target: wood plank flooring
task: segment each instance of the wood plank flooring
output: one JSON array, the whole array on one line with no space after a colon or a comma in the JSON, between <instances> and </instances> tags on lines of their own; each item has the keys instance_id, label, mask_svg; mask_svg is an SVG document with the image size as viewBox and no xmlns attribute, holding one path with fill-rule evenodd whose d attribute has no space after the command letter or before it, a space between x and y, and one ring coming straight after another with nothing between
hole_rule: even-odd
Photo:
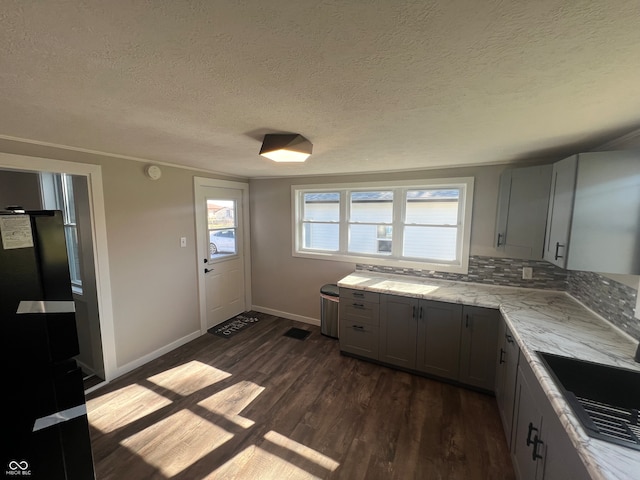
<instances>
[{"instance_id":1,"label":"wood plank flooring","mask_svg":"<svg viewBox=\"0 0 640 480\"><path fill-rule=\"evenodd\" d=\"M344 356L339 353L338 341L321 335L320 328L252 311L261 321L228 340L207 334L86 395L97 480L148 479L367 479L513 479L514 475L494 397ZM283 336L292 325L313 332L305 341Z\"/></svg>"}]
</instances>

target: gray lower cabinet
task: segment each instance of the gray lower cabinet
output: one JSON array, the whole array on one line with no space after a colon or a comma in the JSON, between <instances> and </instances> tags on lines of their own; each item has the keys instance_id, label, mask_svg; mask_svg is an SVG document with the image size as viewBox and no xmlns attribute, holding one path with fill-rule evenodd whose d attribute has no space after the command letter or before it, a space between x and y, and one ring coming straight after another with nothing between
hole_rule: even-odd
<instances>
[{"instance_id":1,"label":"gray lower cabinet","mask_svg":"<svg viewBox=\"0 0 640 480\"><path fill-rule=\"evenodd\" d=\"M497 358L496 361L497 365L495 379L495 394L499 412L506 436L508 448L511 448L513 417L516 386L516 381L520 350L512 334L505 321L501 318L499 322Z\"/></svg>"},{"instance_id":2,"label":"gray lower cabinet","mask_svg":"<svg viewBox=\"0 0 640 480\"><path fill-rule=\"evenodd\" d=\"M378 361L379 355L379 308L380 294L350 289L340 288L339 317L339 341L341 351Z\"/></svg>"},{"instance_id":3,"label":"gray lower cabinet","mask_svg":"<svg viewBox=\"0 0 640 480\"><path fill-rule=\"evenodd\" d=\"M422 372L439 377L458 381L465 384L492 391L494 387L495 367L495 348L499 314L496 310L383 294L380 298L380 335L379 360L388 364Z\"/></svg>"},{"instance_id":4,"label":"gray lower cabinet","mask_svg":"<svg viewBox=\"0 0 640 480\"><path fill-rule=\"evenodd\" d=\"M416 369L416 336L418 328L419 299L385 294L381 296L380 313L380 352L379 361L409 369Z\"/></svg>"},{"instance_id":5,"label":"gray lower cabinet","mask_svg":"<svg viewBox=\"0 0 640 480\"><path fill-rule=\"evenodd\" d=\"M464 306L460 342L460 365L459 382L492 391L495 383L495 344L497 336L500 315L497 310L472 306Z\"/></svg>"},{"instance_id":6,"label":"gray lower cabinet","mask_svg":"<svg viewBox=\"0 0 640 480\"><path fill-rule=\"evenodd\" d=\"M454 380L458 380L460 371L461 325L463 307L459 305L433 301L421 301L419 314L420 318L417 335L417 361L416 370L440 377Z\"/></svg>"},{"instance_id":7,"label":"gray lower cabinet","mask_svg":"<svg viewBox=\"0 0 640 480\"><path fill-rule=\"evenodd\" d=\"M526 361L522 361L518 367L514 416L514 433L511 448L511 455L515 472L520 480L540 479L551 480L582 480L590 477L578 454L529 365Z\"/></svg>"}]
</instances>

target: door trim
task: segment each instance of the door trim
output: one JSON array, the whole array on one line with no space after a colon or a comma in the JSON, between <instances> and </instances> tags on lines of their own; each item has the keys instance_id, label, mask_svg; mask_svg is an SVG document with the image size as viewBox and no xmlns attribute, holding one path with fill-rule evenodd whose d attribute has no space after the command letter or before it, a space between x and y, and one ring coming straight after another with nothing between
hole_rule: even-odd
<instances>
[{"instance_id":1,"label":"door trim","mask_svg":"<svg viewBox=\"0 0 640 480\"><path fill-rule=\"evenodd\" d=\"M205 232L202 231L202 225L198 220L201 213L198 203L198 199L201 187L214 187L241 190L242 194L242 217L243 239L244 269L244 298L245 310L251 306L251 278L250 235L249 198L249 183L214 179L196 176L194 179L194 208L195 214L194 218L196 230L196 266L198 274L198 291L201 333L204 334L207 330L205 277L202 259L207 257L207 243L203 244L201 239L205 237Z\"/></svg>"},{"instance_id":2,"label":"door trim","mask_svg":"<svg viewBox=\"0 0 640 480\"><path fill-rule=\"evenodd\" d=\"M100 165L63 161L40 157L33 157L0 152L0 168L24 171L63 173L86 176L88 184L92 235L94 245L94 261L100 328L102 340L105 381L108 382L117 376L114 326L107 241L105 208L102 176Z\"/></svg>"}]
</instances>

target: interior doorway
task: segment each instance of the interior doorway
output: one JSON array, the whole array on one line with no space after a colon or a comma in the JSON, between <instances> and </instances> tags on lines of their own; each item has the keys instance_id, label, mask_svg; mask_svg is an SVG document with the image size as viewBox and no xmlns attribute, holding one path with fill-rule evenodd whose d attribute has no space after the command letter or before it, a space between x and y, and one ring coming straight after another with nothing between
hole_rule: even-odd
<instances>
[{"instance_id":1,"label":"interior doorway","mask_svg":"<svg viewBox=\"0 0 640 480\"><path fill-rule=\"evenodd\" d=\"M109 276L101 171L99 166L0 153L0 196L0 209L10 204L19 204L28 210L43 209L61 209L65 207L52 205L52 191L43 186L57 178L63 179L65 174L70 189L73 184L73 203L75 208L69 226L75 228L78 252L75 266L77 278L82 278L74 287L80 354L76 359L89 379L90 390L113 378L115 370L115 357Z\"/></svg>"}]
</instances>

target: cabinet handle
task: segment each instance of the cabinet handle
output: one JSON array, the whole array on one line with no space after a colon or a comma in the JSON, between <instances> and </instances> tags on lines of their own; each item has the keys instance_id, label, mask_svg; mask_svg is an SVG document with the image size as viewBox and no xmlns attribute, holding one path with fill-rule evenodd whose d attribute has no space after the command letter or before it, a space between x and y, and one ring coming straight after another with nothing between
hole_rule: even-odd
<instances>
[{"instance_id":1,"label":"cabinet handle","mask_svg":"<svg viewBox=\"0 0 640 480\"><path fill-rule=\"evenodd\" d=\"M419 310L419 318L422 319L423 317L423 307L421 306Z\"/></svg>"},{"instance_id":2,"label":"cabinet handle","mask_svg":"<svg viewBox=\"0 0 640 480\"><path fill-rule=\"evenodd\" d=\"M538 445L544 445L544 442L539 439L537 435L535 435L532 444L533 442L532 456L532 460L535 461L538 459L540 459L544 457L538 453Z\"/></svg>"},{"instance_id":3,"label":"cabinet handle","mask_svg":"<svg viewBox=\"0 0 640 480\"><path fill-rule=\"evenodd\" d=\"M559 258L563 258L563 256L560 256L558 252L560 247L565 248L565 245L561 245L558 241L556 244L555 255L555 260L558 260Z\"/></svg>"},{"instance_id":4,"label":"cabinet handle","mask_svg":"<svg viewBox=\"0 0 640 480\"><path fill-rule=\"evenodd\" d=\"M505 363L504 356L505 352L501 347L500 351L499 364L501 364Z\"/></svg>"},{"instance_id":5,"label":"cabinet handle","mask_svg":"<svg viewBox=\"0 0 640 480\"><path fill-rule=\"evenodd\" d=\"M363 331L364 329L364 327L362 326L356 325L352 325L352 328Z\"/></svg>"},{"instance_id":6,"label":"cabinet handle","mask_svg":"<svg viewBox=\"0 0 640 480\"><path fill-rule=\"evenodd\" d=\"M351 294L355 297L362 298L364 298L364 293L358 292L354 292Z\"/></svg>"},{"instance_id":7,"label":"cabinet handle","mask_svg":"<svg viewBox=\"0 0 640 480\"><path fill-rule=\"evenodd\" d=\"M497 242L497 247L500 247L503 243L501 241L501 237L502 239L503 235L499 233L498 235Z\"/></svg>"},{"instance_id":8,"label":"cabinet handle","mask_svg":"<svg viewBox=\"0 0 640 480\"><path fill-rule=\"evenodd\" d=\"M469 314L466 314L465 317L465 328L469 328Z\"/></svg>"},{"instance_id":9,"label":"cabinet handle","mask_svg":"<svg viewBox=\"0 0 640 480\"><path fill-rule=\"evenodd\" d=\"M354 303L351 305L355 308L357 308L361 309L365 308L364 304Z\"/></svg>"},{"instance_id":10,"label":"cabinet handle","mask_svg":"<svg viewBox=\"0 0 640 480\"><path fill-rule=\"evenodd\" d=\"M416 305L412 306L412 318L416 318L416 306L414 306Z\"/></svg>"},{"instance_id":11,"label":"cabinet handle","mask_svg":"<svg viewBox=\"0 0 640 480\"><path fill-rule=\"evenodd\" d=\"M534 442L535 441L531 439L531 434L534 432L538 433L538 429L533 426L532 422L530 422L528 428L528 432L526 441L526 445L529 446L533 444ZM537 439L537 434L535 437L536 441Z\"/></svg>"}]
</instances>

